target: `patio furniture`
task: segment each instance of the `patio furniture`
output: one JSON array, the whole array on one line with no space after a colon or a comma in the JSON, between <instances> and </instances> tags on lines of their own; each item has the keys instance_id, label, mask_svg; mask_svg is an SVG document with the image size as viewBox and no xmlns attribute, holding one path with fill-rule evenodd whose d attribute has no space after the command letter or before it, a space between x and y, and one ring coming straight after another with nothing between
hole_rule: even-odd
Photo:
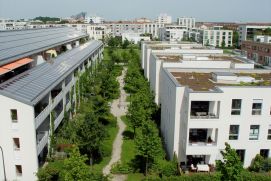
<instances>
[{"instance_id":1,"label":"patio furniture","mask_svg":"<svg viewBox=\"0 0 271 181\"><path fill-rule=\"evenodd\" d=\"M191 163L191 168L190 166L191 172L196 172L197 170L196 166L195 168L193 163L192 165Z\"/></svg>"},{"instance_id":2,"label":"patio furniture","mask_svg":"<svg viewBox=\"0 0 271 181\"><path fill-rule=\"evenodd\" d=\"M206 164L198 164L197 167L197 172L209 172L210 170L208 165Z\"/></svg>"}]
</instances>

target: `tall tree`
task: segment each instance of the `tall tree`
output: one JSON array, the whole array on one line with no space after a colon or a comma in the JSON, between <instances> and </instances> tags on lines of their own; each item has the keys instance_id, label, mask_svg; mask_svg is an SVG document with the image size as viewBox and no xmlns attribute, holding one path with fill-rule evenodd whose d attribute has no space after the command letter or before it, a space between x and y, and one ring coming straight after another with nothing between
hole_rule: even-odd
<instances>
[{"instance_id":1,"label":"tall tree","mask_svg":"<svg viewBox=\"0 0 271 181\"><path fill-rule=\"evenodd\" d=\"M141 133L137 136L136 141L136 146L138 154L144 158L145 166L145 174L146 176L148 172L149 164L156 158L160 156L158 155L162 156L162 150L161 141L159 136L158 131L155 127L155 126L152 121L148 121L142 126Z\"/></svg>"},{"instance_id":2,"label":"tall tree","mask_svg":"<svg viewBox=\"0 0 271 181\"><path fill-rule=\"evenodd\" d=\"M103 141L106 136L104 126L100 123L98 121L97 115L94 114L94 112L88 112L85 117L84 122L81 126L78 131L78 136L80 141L79 146L82 149L87 151L92 162L93 158L93 154L98 152L100 149L101 145Z\"/></svg>"},{"instance_id":3,"label":"tall tree","mask_svg":"<svg viewBox=\"0 0 271 181\"><path fill-rule=\"evenodd\" d=\"M221 151L222 157L223 155L223 160L217 160L216 163L216 169L221 172L222 176L221 179L224 181L237 181L241 179L241 173L243 170L242 162L241 161L235 149L232 149L230 145L227 143L225 143L226 149L225 147L225 151Z\"/></svg>"}]
</instances>

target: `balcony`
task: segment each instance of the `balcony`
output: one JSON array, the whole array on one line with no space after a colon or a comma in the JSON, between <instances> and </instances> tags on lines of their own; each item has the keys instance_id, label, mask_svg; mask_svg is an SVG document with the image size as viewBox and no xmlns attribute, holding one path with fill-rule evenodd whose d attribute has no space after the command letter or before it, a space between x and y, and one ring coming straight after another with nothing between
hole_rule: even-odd
<instances>
[{"instance_id":1,"label":"balcony","mask_svg":"<svg viewBox=\"0 0 271 181\"><path fill-rule=\"evenodd\" d=\"M64 117L64 111L62 111L58 116L54 122L54 128L56 131L57 128L60 124Z\"/></svg>"},{"instance_id":2,"label":"balcony","mask_svg":"<svg viewBox=\"0 0 271 181\"><path fill-rule=\"evenodd\" d=\"M189 129L189 146L216 146L217 144L217 140L218 130L217 128L215 129Z\"/></svg>"},{"instance_id":3,"label":"balcony","mask_svg":"<svg viewBox=\"0 0 271 181\"><path fill-rule=\"evenodd\" d=\"M220 101L191 101L191 105L190 116L191 119L219 119L219 114L218 116L220 105Z\"/></svg>"},{"instance_id":4,"label":"balcony","mask_svg":"<svg viewBox=\"0 0 271 181\"><path fill-rule=\"evenodd\" d=\"M37 133L37 154L39 155L43 149L46 145L48 141L49 135L48 131L41 131Z\"/></svg>"},{"instance_id":5,"label":"balcony","mask_svg":"<svg viewBox=\"0 0 271 181\"><path fill-rule=\"evenodd\" d=\"M60 92L59 92L57 96L53 99L52 104L52 108L54 108L63 98L63 91L62 91Z\"/></svg>"},{"instance_id":6,"label":"balcony","mask_svg":"<svg viewBox=\"0 0 271 181\"><path fill-rule=\"evenodd\" d=\"M35 122L36 130L38 128L50 113L51 109L50 111L50 105L47 105L45 109L35 118Z\"/></svg>"}]
</instances>

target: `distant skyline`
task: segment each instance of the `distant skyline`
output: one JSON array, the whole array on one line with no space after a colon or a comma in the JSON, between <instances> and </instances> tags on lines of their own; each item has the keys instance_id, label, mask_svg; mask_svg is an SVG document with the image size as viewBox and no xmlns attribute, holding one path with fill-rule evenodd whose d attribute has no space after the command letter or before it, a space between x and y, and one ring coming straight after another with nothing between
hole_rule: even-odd
<instances>
[{"instance_id":1,"label":"distant skyline","mask_svg":"<svg viewBox=\"0 0 271 181\"><path fill-rule=\"evenodd\" d=\"M33 18L39 16L61 17L64 18L82 12L87 12L88 16L95 15L103 17L107 20L128 20L143 17L153 19L161 13L166 13L172 16L174 21L176 21L177 17L186 16L191 17L195 17L197 21L216 21L239 22L271 22L271 0L193 0L117 0L46 0L42 1L38 0L0 0L0 18L20 19L21 18Z\"/></svg>"}]
</instances>

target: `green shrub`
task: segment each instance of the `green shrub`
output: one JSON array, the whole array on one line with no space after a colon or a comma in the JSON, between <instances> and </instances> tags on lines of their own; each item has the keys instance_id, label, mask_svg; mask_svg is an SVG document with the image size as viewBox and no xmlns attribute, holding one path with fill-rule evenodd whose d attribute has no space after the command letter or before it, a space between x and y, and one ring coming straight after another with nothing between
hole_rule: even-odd
<instances>
[{"instance_id":1,"label":"green shrub","mask_svg":"<svg viewBox=\"0 0 271 181\"><path fill-rule=\"evenodd\" d=\"M112 167L111 172L115 174L125 174L132 173L132 169L133 170L130 166L126 164L122 164L118 162L119 163L114 164Z\"/></svg>"},{"instance_id":2,"label":"green shrub","mask_svg":"<svg viewBox=\"0 0 271 181\"><path fill-rule=\"evenodd\" d=\"M250 171L259 172L262 170L263 170L264 162L264 158L259 154L257 154L253 160L251 166L249 168Z\"/></svg>"}]
</instances>

